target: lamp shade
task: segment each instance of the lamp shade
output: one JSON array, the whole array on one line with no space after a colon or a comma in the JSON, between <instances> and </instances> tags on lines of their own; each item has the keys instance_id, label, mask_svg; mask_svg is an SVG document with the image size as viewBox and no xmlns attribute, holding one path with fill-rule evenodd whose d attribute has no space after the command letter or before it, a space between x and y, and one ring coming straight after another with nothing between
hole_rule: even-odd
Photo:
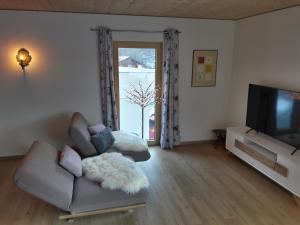
<instances>
[{"instance_id":1,"label":"lamp shade","mask_svg":"<svg viewBox=\"0 0 300 225\"><path fill-rule=\"evenodd\" d=\"M19 64L22 67L23 71L27 65L28 66L32 59L31 55L30 57L29 51L24 48L20 48L22 49L19 49L17 53L16 58Z\"/></svg>"}]
</instances>

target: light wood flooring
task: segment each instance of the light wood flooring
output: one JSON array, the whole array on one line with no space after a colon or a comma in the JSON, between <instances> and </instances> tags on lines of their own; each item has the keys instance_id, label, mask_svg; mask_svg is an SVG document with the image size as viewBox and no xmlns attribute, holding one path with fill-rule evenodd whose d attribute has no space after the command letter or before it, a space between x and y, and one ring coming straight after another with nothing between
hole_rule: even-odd
<instances>
[{"instance_id":1,"label":"light wood flooring","mask_svg":"<svg viewBox=\"0 0 300 225\"><path fill-rule=\"evenodd\" d=\"M131 213L115 213L104 215L99 215L75 220L72 224L78 225L179 225L300 225L300 209L293 200L292 195L264 176L234 156L227 154L223 148L214 149L212 145L208 144L182 146L172 151L165 151L156 146L151 149L152 158L148 161L139 164L147 175L151 184L148 194L147 207ZM67 224L67 222L58 220L58 210L34 198L18 189L12 182L12 177L16 168L20 162L19 159L0 160L0 225L50 225Z\"/></svg>"}]
</instances>

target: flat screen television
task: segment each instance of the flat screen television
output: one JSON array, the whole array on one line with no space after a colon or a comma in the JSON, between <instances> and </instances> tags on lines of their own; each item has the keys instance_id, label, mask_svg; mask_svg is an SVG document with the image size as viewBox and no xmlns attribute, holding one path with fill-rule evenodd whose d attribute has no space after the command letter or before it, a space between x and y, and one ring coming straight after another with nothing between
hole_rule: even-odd
<instances>
[{"instance_id":1,"label":"flat screen television","mask_svg":"<svg viewBox=\"0 0 300 225\"><path fill-rule=\"evenodd\" d=\"M251 84L249 86L247 111L246 126L247 126L257 131L268 135L272 137L290 145L298 149L300 148L300 93L298 92Z\"/></svg>"}]
</instances>

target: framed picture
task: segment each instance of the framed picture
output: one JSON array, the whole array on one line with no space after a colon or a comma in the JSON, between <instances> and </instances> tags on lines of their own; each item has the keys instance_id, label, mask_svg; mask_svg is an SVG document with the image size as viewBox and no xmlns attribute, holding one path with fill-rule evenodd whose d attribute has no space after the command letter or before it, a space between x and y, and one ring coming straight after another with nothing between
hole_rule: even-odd
<instances>
[{"instance_id":1,"label":"framed picture","mask_svg":"<svg viewBox=\"0 0 300 225\"><path fill-rule=\"evenodd\" d=\"M194 50L193 53L193 58L192 79L192 87L202 87L215 86L216 84L217 59L218 55L218 50Z\"/></svg>"}]
</instances>

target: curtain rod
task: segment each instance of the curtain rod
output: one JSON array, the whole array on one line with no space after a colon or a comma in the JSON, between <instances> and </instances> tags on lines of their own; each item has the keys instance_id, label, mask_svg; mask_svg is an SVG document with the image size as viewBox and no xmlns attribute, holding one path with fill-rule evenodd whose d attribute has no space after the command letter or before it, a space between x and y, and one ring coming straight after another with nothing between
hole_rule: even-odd
<instances>
[{"instance_id":1,"label":"curtain rod","mask_svg":"<svg viewBox=\"0 0 300 225\"><path fill-rule=\"evenodd\" d=\"M162 33L166 31L155 30L151 31L152 30L130 30L116 29L112 29L113 32L133 32L148 33ZM92 28L89 30L94 31L99 31L99 28ZM176 32L180 33L182 32L178 31Z\"/></svg>"}]
</instances>

